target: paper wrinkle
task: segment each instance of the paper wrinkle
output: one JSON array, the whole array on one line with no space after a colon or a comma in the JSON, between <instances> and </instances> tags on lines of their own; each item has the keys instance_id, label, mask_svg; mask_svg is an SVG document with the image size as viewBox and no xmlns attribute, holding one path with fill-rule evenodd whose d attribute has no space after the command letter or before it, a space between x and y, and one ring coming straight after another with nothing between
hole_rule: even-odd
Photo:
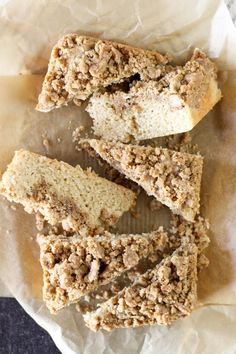
<instances>
[{"instance_id":1,"label":"paper wrinkle","mask_svg":"<svg viewBox=\"0 0 236 354\"><path fill-rule=\"evenodd\" d=\"M39 262L39 250L36 240L35 216L26 214L19 204L14 211L9 203L0 196L0 233L2 241L0 251L0 279L37 323L48 331L62 353L138 353L144 354L165 353L234 353L236 349L235 335L236 323L236 217L236 155L236 32L224 1L206 0L195 1L181 0L176 7L171 0L162 0L154 2L138 1L102 1L68 0L63 3L57 0L52 2L27 0L23 2L9 0L0 3L0 44L2 48L0 62L0 79L0 171L4 171L12 157L14 150L23 148L68 162L74 165L81 164L83 168L92 165L97 173L104 174L100 166L83 152L77 152L71 138L73 130L81 124L89 131L91 127L91 120L84 110L86 103L79 107L70 105L46 114L34 110L44 77L36 74L45 72L51 48L63 34L75 31L117 40L131 44L170 53L180 61L187 59L195 46L206 50L221 68L220 79L224 100L190 132L194 141L205 158L202 188L202 213L210 219L211 225L210 235L211 243L207 252L211 265L199 275L199 306L191 316L182 321L178 321L168 328L160 327L115 330L111 333L100 332L96 334L86 328L80 315L72 305L55 316L50 315L42 300L42 272ZM127 214L121 220L118 227L119 232L144 232L168 224L170 213L166 208L153 212L148 209L150 198L142 192L136 210L142 214L142 219L136 220ZM49 142L49 151L43 144L43 135ZM18 76L19 72L30 74ZM222 336L228 341L221 341Z\"/></svg>"},{"instance_id":2,"label":"paper wrinkle","mask_svg":"<svg viewBox=\"0 0 236 354\"><path fill-rule=\"evenodd\" d=\"M109 39L115 39L135 45L170 53L180 60L186 59L189 53L189 46L198 46L207 51L213 57L217 59L222 69L235 69L236 65L230 53L236 54L236 48L232 45L235 40L236 32L227 9L223 1L207 0L201 0L197 2L184 0L178 1L178 6L174 6L171 0L152 1L148 7L145 0L140 1L134 0L116 2L108 0L104 1L91 0L88 4L86 0L72 0L62 3L61 1L47 2L40 0L35 3L32 8L32 0L25 1L18 6L19 0L9 0L4 6L0 7L0 44L5 50L1 52L0 63L0 75L17 75L21 73L41 73L46 71L49 55L52 47L63 34L76 31L81 33L94 34ZM218 33L220 27L220 36L213 36ZM226 47L222 51L221 49L225 43Z\"/></svg>"}]
</instances>

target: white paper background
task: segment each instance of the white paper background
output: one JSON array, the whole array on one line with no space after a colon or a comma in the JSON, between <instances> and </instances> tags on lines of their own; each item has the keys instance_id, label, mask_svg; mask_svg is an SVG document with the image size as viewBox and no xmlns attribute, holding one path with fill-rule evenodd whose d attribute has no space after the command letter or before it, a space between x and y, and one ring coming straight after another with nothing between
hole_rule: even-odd
<instances>
[{"instance_id":1,"label":"white paper background","mask_svg":"<svg viewBox=\"0 0 236 354\"><path fill-rule=\"evenodd\" d=\"M236 325L236 298L235 294L236 278L235 240L236 220L234 213L236 202L235 178L236 174L236 141L235 137L236 129L236 73L232 71L221 75L223 88L224 99L216 111L201 122L193 132L193 136L198 143L201 151L206 157L206 162L210 173L205 174L204 181L203 209L212 222L211 233L212 242L209 251L212 266L200 276L200 299L206 305L194 312L192 316L183 321L177 322L168 329L158 327L128 330L118 330L111 333L92 333L85 328L79 315L70 307L55 317L50 315L41 300L41 275L38 260L38 251L33 238L35 233L33 216L26 216L21 207L17 207L16 211L9 209L9 203L2 200L0 206L0 230L2 245L0 252L1 265L0 276L12 293L32 317L50 333L60 350L64 353L148 353L235 353L236 347L234 336ZM221 70L236 70L236 32L224 2L211 0L207 1L180 0L174 7L172 0L154 1L101 1L97 0L65 1L12 1L0 2L0 75L36 74L45 71L51 46L64 33L75 31L90 33L145 47L169 52L181 59L185 58L191 49L197 46L207 51L210 56L216 59ZM64 108L46 115L33 111L42 78L38 76L14 77L10 78L0 78L0 112L1 170L9 162L14 148L25 147L46 154L41 142L41 134L46 132L52 141L59 137L65 138L63 143L52 149L52 155L70 162L74 162L73 145L67 145L69 133L66 125L71 120L76 127L77 115L76 107Z\"/></svg>"}]
</instances>

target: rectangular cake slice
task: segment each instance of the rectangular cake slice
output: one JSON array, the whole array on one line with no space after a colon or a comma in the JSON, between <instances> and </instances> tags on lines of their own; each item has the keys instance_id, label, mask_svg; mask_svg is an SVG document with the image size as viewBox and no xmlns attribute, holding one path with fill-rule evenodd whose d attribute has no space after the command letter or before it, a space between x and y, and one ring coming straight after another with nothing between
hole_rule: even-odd
<instances>
[{"instance_id":1,"label":"rectangular cake slice","mask_svg":"<svg viewBox=\"0 0 236 354\"><path fill-rule=\"evenodd\" d=\"M83 147L88 146L92 148L106 161L113 167L130 179L138 184L150 195L154 196L159 201L169 207L173 212L182 216L189 221L193 221L197 213L199 212L200 190L203 162L203 158L199 155L178 152L164 148L158 147L154 148L150 146L127 145L119 142L115 143L109 141L92 139L80 140Z\"/></svg>"},{"instance_id":2,"label":"rectangular cake slice","mask_svg":"<svg viewBox=\"0 0 236 354\"><path fill-rule=\"evenodd\" d=\"M176 67L159 80L141 81L132 84L128 92L120 90L113 92L97 92L92 96L86 109L93 119L93 128L96 135L104 139L115 141L129 142L133 140L141 140L185 132L191 130L213 107L221 99L221 92L217 85L216 65L205 55L196 49L191 59L182 67Z\"/></svg>"},{"instance_id":3,"label":"rectangular cake slice","mask_svg":"<svg viewBox=\"0 0 236 354\"><path fill-rule=\"evenodd\" d=\"M80 36L74 33L67 35L60 39L52 51L47 73L43 83L42 91L39 97L36 109L43 112L46 112L67 104L72 101L78 104L94 92L104 87L121 82L138 73L142 79L152 78L155 79L159 77L165 69L164 65L168 62L169 58L157 52L133 47L119 43L86 36Z\"/></svg>"},{"instance_id":4,"label":"rectangular cake slice","mask_svg":"<svg viewBox=\"0 0 236 354\"><path fill-rule=\"evenodd\" d=\"M96 311L84 314L84 319L86 324L91 330L96 331L102 329L110 331L115 328L136 327L147 325L169 325L174 321L190 314L195 306L197 299L197 248L195 244L190 244L181 246L171 255L167 257L153 269L148 271L136 279L132 285L122 290L116 295L102 304Z\"/></svg>"},{"instance_id":5,"label":"rectangular cake slice","mask_svg":"<svg viewBox=\"0 0 236 354\"><path fill-rule=\"evenodd\" d=\"M3 174L0 186L0 193L10 201L22 204L27 212L32 213L40 213L52 226L62 222L62 227L66 230L72 230L77 231L81 228L87 228L93 230L100 226L114 225L125 211L127 211L134 205L136 198L135 193L128 189L98 176L89 170L85 171L79 166L74 167L66 163L45 157L28 151L21 150L16 152L11 163L9 164L5 173Z\"/></svg>"},{"instance_id":6,"label":"rectangular cake slice","mask_svg":"<svg viewBox=\"0 0 236 354\"><path fill-rule=\"evenodd\" d=\"M108 283L122 273L137 265L142 258L146 257L151 253L162 251L167 245L168 237L161 227L160 229L146 234L134 235L114 235L107 232L103 236L85 237L81 237L81 235L76 235L69 237L59 235L39 236L40 254L40 258L44 276L43 297L48 307L53 314L62 308L78 301L80 297L90 292L95 290L100 286Z\"/></svg>"}]
</instances>

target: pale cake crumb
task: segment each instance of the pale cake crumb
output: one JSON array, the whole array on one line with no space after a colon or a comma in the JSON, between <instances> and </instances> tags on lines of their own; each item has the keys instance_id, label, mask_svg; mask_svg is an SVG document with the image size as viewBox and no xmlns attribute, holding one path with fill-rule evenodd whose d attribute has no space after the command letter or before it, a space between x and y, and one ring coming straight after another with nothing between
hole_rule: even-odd
<instances>
[{"instance_id":1,"label":"pale cake crumb","mask_svg":"<svg viewBox=\"0 0 236 354\"><path fill-rule=\"evenodd\" d=\"M158 80L150 80L146 81L138 80L132 82L128 91L124 91L120 89L114 92L108 92L98 91L93 94L86 109L93 120L93 128L95 135L103 139L112 141L131 142L148 139L180 133L191 130L213 107L221 98L221 92L218 87L216 71L216 65L203 53L196 48L191 59L182 67L179 66L167 69L165 75Z\"/></svg>"},{"instance_id":2,"label":"pale cake crumb","mask_svg":"<svg viewBox=\"0 0 236 354\"><path fill-rule=\"evenodd\" d=\"M112 226L117 222L123 213L133 207L136 200L136 195L130 190L118 185L98 176L93 172L89 171L85 171L79 166L74 167L64 162L60 162L28 151L21 150L16 152L12 161L8 166L6 171L2 177L0 193L6 197L9 201L14 201L22 204L27 212L32 213L40 213L50 225L62 224L67 231L72 230L76 231L87 228L91 232L100 226Z\"/></svg>"}]
</instances>

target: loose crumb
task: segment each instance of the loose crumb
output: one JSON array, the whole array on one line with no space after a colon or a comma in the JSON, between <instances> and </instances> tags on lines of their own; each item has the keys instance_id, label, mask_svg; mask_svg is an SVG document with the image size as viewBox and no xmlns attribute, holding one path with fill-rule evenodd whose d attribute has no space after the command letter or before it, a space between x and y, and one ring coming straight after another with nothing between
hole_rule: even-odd
<instances>
[{"instance_id":1,"label":"loose crumb","mask_svg":"<svg viewBox=\"0 0 236 354\"><path fill-rule=\"evenodd\" d=\"M45 228L46 224L45 220L43 216L41 214L37 213L36 216L36 227L38 231L42 231Z\"/></svg>"},{"instance_id":2,"label":"loose crumb","mask_svg":"<svg viewBox=\"0 0 236 354\"><path fill-rule=\"evenodd\" d=\"M111 286L111 290L114 294L115 293L121 290L121 286L118 282L114 281Z\"/></svg>"},{"instance_id":3,"label":"loose crumb","mask_svg":"<svg viewBox=\"0 0 236 354\"><path fill-rule=\"evenodd\" d=\"M81 127L77 127L72 133L72 142L74 142L74 143L79 141L80 137L82 132L84 132L85 128L84 126L79 126Z\"/></svg>"},{"instance_id":4,"label":"loose crumb","mask_svg":"<svg viewBox=\"0 0 236 354\"><path fill-rule=\"evenodd\" d=\"M103 299L107 300L111 295L111 292L107 290L106 289L103 293Z\"/></svg>"},{"instance_id":5,"label":"loose crumb","mask_svg":"<svg viewBox=\"0 0 236 354\"><path fill-rule=\"evenodd\" d=\"M132 282L141 274L140 271L136 270L132 270L128 272L127 275L130 281Z\"/></svg>"},{"instance_id":6,"label":"loose crumb","mask_svg":"<svg viewBox=\"0 0 236 354\"><path fill-rule=\"evenodd\" d=\"M82 311L81 304L79 303L77 303L75 307L77 311L77 312L82 313Z\"/></svg>"},{"instance_id":7,"label":"loose crumb","mask_svg":"<svg viewBox=\"0 0 236 354\"><path fill-rule=\"evenodd\" d=\"M77 311L77 312L82 313L90 312L92 309L91 305L82 303L77 303L75 307Z\"/></svg>"},{"instance_id":8,"label":"loose crumb","mask_svg":"<svg viewBox=\"0 0 236 354\"><path fill-rule=\"evenodd\" d=\"M152 263L156 262L160 259L160 255L157 253L153 253L149 255L148 258Z\"/></svg>"},{"instance_id":9,"label":"loose crumb","mask_svg":"<svg viewBox=\"0 0 236 354\"><path fill-rule=\"evenodd\" d=\"M180 152L185 153L195 153L195 154L199 153L199 148L197 144L192 144L192 138L190 133L188 132L180 134L174 135L172 135L167 137L166 136L164 140L167 148Z\"/></svg>"},{"instance_id":10,"label":"loose crumb","mask_svg":"<svg viewBox=\"0 0 236 354\"><path fill-rule=\"evenodd\" d=\"M71 130L72 128L72 122L71 119L68 123L68 128L66 129Z\"/></svg>"},{"instance_id":11,"label":"loose crumb","mask_svg":"<svg viewBox=\"0 0 236 354\"><path fill-rule=\"evenodd\" d=\"M137 220L141 218L141 213L136 211L137 210L131 210L130 213L133 218Z\"/></svg>"},{"instance_id":12,"label":"loose crumb","mask_svg":"<svg viewBox=\"0 0 236 354\"><path fill-rule=\"evenodd\" d=\"M45 147L46 151L50 151L49 150L51 143L50 141L45 134L42 134L42 140L43 138L42 143L44 147Z\"/></svg>"},{"instance_id":13,"label":"loose crumb","mask_svg":"<svg viewBox=\"0 0 236 354\"><path fill-rule=\"evenodd\" d=\"M163 203L162 205L158 200L155 199L151 200L151 201L149 205L149 209L152 211L159 210L163 207Z\"/></svg>"},{"instance_id":14,"label":"loose crumb","mask_svg":"<svg viewBox=\"0 0 236 354\"><path fill-rule=\"evenodd\" d=\"M87 294L84 296L84 300L88 302L92 299L91 298L89 294Z\"/></svg>"}]
</instances>

